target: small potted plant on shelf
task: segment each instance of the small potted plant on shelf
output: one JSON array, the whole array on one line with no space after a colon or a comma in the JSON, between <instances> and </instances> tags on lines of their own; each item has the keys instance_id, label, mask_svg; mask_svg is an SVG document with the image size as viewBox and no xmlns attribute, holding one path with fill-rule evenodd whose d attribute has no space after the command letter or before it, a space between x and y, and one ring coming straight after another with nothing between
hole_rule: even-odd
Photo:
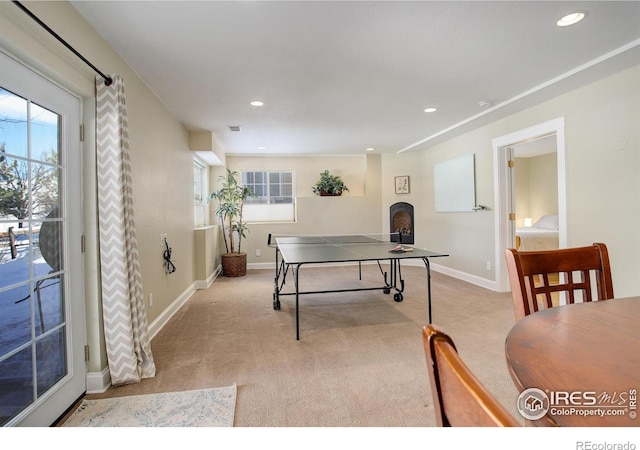
<instances>
[{"instance_id":1,"label":"small potted plant on shelf","mask_svg":"<svg viewBox=\"0 0 640 450\"><path fill-rule=\"evenodd\" d=\"M255 196L250 188L241 185L238 179L238 173L227 168L227 174L219 177L221 184L218 190L210 193L206 201L217 200L218 204L215 213L221 223L226 252L221 255L223 275L228 276L246 276L247 260L247 254L241 251L242 239L246 237L249 228L243 220L243 209L244 203L247 198Z\"/></svg>"},{"instance_id":2,"label":"small potted plant on shelf","mask_svg":"<svg viewBox=\"0 0 640 450\"><path fill-rule=\"evenodd\" d=\"M326 170L320 174L320 178L317 182L312 188L313 192L317 195L324 196L341 196L343 191L350 191L344 183L340 176L330 174L329 170Z\"/></svg>"}]
</instances>

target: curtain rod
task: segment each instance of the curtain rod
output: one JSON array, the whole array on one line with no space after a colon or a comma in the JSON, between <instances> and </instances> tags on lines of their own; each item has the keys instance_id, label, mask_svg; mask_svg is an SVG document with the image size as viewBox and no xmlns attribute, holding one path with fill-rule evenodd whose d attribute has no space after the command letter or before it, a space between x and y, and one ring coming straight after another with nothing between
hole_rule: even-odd
<instances>
[{"instance_id":1,"label":"curtain rod","mask_svg":"<svg viewBox=\"0 0 640 450\"><path fill-rule=\"evenodd\" d=\"M13 3L21 9L42 27L52 35L60 42L71 51L86 64L89 66L104 79L106 86L111 86L113 79L109 76L104 74L69 44L63 39L54 31L31 12L18 1L13 0Z\"/></svg>"}]
</instances>

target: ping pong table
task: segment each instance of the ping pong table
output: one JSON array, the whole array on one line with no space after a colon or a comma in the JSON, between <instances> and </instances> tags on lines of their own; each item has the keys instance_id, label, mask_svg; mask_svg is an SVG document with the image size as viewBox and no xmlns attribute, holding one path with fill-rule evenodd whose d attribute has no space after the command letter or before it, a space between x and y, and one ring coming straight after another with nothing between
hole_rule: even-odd
<instances>
[{"instance_id":1,"label":"ping pong table","mask_svg":"<svg viewBox=\"0 0 640 450\"><path fill-rule=\"evenodd\" d=\"M402 237L397 233L387 233L383 235L328 235L324 236L292 235L269 235L268 246L275 248L275 271L273 301L273 310L281 310L280 296L295 295L296 323L296 340L300 340L299 300L302 295L374 290L382 290L386 295L394 291L394 301L403 302L404 281L401 269L401 259L422 259L427 271L427 290L428 322L432 322L431 299L431 287L430 258L448 256L447 254L430 251L400 244ZM360 279L363 262L377 262L383 281L382 286L306 291L300 291L300 270L303 265L337 263L358 263ZM289 268L293 273L295 292L283 292ZM383 269L381 261L389 261L388 272Z\"/></svg>"}]
</instances>

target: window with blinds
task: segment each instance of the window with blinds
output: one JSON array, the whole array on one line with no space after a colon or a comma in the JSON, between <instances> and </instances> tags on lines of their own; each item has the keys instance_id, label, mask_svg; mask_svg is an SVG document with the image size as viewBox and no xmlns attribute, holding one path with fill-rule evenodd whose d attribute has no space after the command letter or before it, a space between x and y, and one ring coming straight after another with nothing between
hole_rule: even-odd
<instances>
[{"instance_id":1,"label":"window with blinds","mask_svg":"<svg viewBox=\"0 0 640 450\"><path fill-rule=\"evenodd\" d=\"M289 171L242 171L242 184L247 187L251 188L255 196L247 199L244 208L244 219L250 222L295 221L295 197L293 179L293 172Z\"/></svg>"}]
</instances>

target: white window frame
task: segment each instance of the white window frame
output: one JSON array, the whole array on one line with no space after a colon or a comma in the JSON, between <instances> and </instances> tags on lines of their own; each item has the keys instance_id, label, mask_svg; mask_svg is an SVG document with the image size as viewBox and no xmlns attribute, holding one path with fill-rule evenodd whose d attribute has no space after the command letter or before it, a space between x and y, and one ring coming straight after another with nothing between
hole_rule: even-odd
<instances>
[{"instance_id":1,"label":"white window frame","mask_svg":"<svg viewBox=\"0 0 640 450\"><path fill-rule=\"evenodd\" d=\"M201 227L208 224L208 204L206 200L208 195L208 165L198 157L193 157L194 179L194 227Z\"/></svg>"}]
</instances>

